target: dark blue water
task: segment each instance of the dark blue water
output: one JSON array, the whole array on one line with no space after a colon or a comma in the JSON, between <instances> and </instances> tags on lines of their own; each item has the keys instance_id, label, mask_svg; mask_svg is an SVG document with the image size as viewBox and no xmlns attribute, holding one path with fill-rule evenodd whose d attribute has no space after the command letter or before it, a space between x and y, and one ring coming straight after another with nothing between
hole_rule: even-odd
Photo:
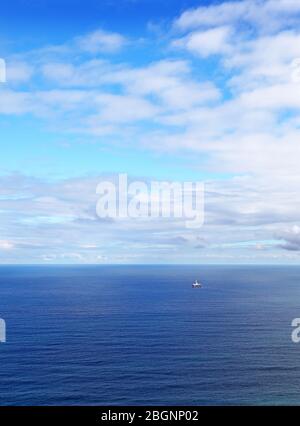
<instances>
[{"instance_id":1,"label":"dark blue water","mask_svg":"<svg viewBox=\"0 0 300 426\"><path fill-rule=\"evenodd\" d=\"M300 345L291 342L291 320L300 316L300 267L147 266L19 267L0 267L0 316L7 322L7 343L0 345L0 405L155 404L300 404ZM196 277L206 285L200 290L191 288L191 283Z\"/></svg>"}]
</instances>

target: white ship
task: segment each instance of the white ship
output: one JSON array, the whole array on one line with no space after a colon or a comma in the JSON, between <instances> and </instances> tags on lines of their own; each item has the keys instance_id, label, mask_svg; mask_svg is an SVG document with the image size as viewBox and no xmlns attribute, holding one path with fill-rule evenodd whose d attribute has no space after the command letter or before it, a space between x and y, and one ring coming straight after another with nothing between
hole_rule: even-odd
<instances>
[{"instance_id":1,"label":"white ship","mask_svg":"<svg viewBox=\"0 0 300 426\"><path fill-rule=\"evenodd\" d=\"M197 281L199 280L196 280L192 285L193 288L201 288L202 286L202 284Z\"/></svg>"}]
</instances>

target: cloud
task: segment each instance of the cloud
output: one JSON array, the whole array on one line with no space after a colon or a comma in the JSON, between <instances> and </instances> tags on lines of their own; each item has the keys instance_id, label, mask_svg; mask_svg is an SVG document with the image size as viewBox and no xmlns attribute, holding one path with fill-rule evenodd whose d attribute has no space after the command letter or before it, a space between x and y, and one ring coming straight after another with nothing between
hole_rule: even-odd
<instances>
[{"instance_id":1,"label":"cloud","mask_svg":"<svg viewBox=\"0 0 300 426\"><path fill-rule=\"evenodd\" d=\"M159 127L166 113L176 111L188 111L195 106L214 103L219 100L221 95L219 90L211 81L198 81L192 77L192 69L188 61L170 60L165 60L154 62L144 67L131 67L112 64L105 60L92 59L83 61L78 65L68 62L48 62L40 64L36 73L45 79L49 89L26 91L3 87L0 93L0 112L4 114L31 114L45 120L49 119L55 122L55 127L70 132L97 135L119 135L122 139L124 135L124 126L120 130L119 125L127 125L131 133L136 133L140 131L139 122L156 122Z\"/></svg>"},{"instance_id":2,"label":"cloud","mask_svg":"<svg viewBox=\"0 0 300 426\"><path fill-rule=\"evenodd\" d=\"M231 24L241 19L249 21L256 17L259 9L257 9L259 3L263 3L256 0L252 1L233 1L225 2L215 5L203 6L183 12L179 18L174 21L174 28L184 31L199 27L206 28L204 27L217 26L227 24Z\"/></svg>"},{"instance_id":3,"label":"cloud","mask_svg":"<svg viewBox=\"0 0 300 426\"><path fill-rule=\"evenodd\" d=\"M180 60L165 60L154 62L144 67L130 67L122 65L113 65L106 61L100 60L90 60L76 66L69 63L48 63L43 66L42 71L43 75L49 80L63 87L97 87L106 92L107 88L113 86L118 89L123 91L124 96L128 94L139 98L154 96L157 103L163 103L165 107L174 108L186 108L197 104L201 104L219 99L220 93L217 87L211 82L204 81L200 83L193 79L191 75L192 71L190 64L186 61Z\"/></svg>"},{"instance_id":4,"label":"cloud","mask_svg":"<svg viewBox=\"0 0 300 426\"><path fill-rule=\"evenodd\" d=\"M27 63L22 61L18 61L10 60L6 63L6 77L9 82L14 84L18 84L22 83L27 82L32 78L34 72L34 68Z\"/></svg>"},{"instance_id":5,"label":"cloud","mask_svg":"<svg viewBox=\"0 0 300 426\"><path fill-rule=\"evenodd\" d=\"M10 250L14 248L14 244L10 241L6 240L0 240L0 250Z\"/></svg>"},{"instance_id":6,"label":"cloud","mask_svg":"<svg viewBox=\"0 0 300 426\"><path fill-rule=\"evenodd\" d=\"M153 257L156 250L166 250L172 247L180 246L187 240L181 235L185 228L184 223L173 219L168 226L174 229L179 234L177 238L166 235L166 221L157 219L152 222L131 220L100 220L96 215L96 205L98 197L96 193L96 187L100 180L116 179L115 176L100 176L92 178L65 179L53 182L19 175L0 176L1 187L0 202L0 232L10 237L0 241L0 252L14 251L11 258L22 263L23 259L35 262L79 262L96 263L101 259L107 258L113 262L123 253L128 256L128 245L134 254L137 246L144 247L140 252L140 258L148 257L148 250L153 250ZM138 227L139 233L133 232Z\"/></svg>"},{"instance_id":7,"label":"cloud","mask_svg":"<svg viewBox=\"0 0 300 426\"><path fill-rule=\"evenodd\" d=\"M228 43L231 33L231 29L228 27L219 27L203 31L199 31L193 32L184 38L178 39L172 42L172 47L177 47L184 48L193 53L205 58L211 55L222 54L227 52L230 48Z\"/></svg>"},{"instance_id":8,"label":"cloud","mask_svg":"<svg viewBox=\"0 0 300 426\"><path fill-rule=\"evenodd\" d=\"M278 238L284 241L283 243L279 244L279 247L285 250L290 251L300 251L300 227L296 225L291 228L284 231L283 231L277 235L277 239Z\"/></svg>"},{"instance_id":9,"label":"cloud","mask_svg":"<svg viewBox=\"0 0 300 426\"><path fill-rule=\"evenodd\" d=\"M206 182L205 226L196 231L187 229L183 221L173 218L168 219L122 220L100 220L95 213L97 200L96 187L100 180L115 180L116 176L104 175L91 178L87 177L49 181L20 175L0 176L0 233L6 237L0 242L0 261L28 262L95 263L99 262L118 263L122 256L124 261L132 261L146 263L157 261L159 252L163 261L196 262L200 252L202 258L216 259L223 254L235 256L253 256L254 249L258 258L269 259L281 249L292 253L291 248L299 239L299 229L292 224L297 223L300 204L298 193L300 185L299 179L292 182L287 178L288 188L275 179L237 177L224 181ZM257 246L262 246L269 250L256 250ZM293 198L295 203L291 206L287 201ZM131 176L134 181L142 178ZM284 231L293 228L292 232Z\"/></svg>"},{"instance_id":10,"label":"cloud","mask_svg":"<svg viewBox=\"0 0 300 426\"><path fill-rule=\"evenodd\" d=\"M261 32L270 32L278 30L283 26L295 24L299 18L300 8L298 0L241 0L239 1L224 1L218 4L203 6L183 12L179 18L175 20L174 25L175 29L183 31L193 29L199 27L205 28L206 27L224 25L237 25L249 24Z\"/></svg>"},{"instance_id":11,"label":"cloud","mask_svg":"<svg viewBox=\"0 0 300 426\"><path fill-rule=\"evenodd\" d=\"M103 85L108 82L109 75L112 71L112 65L107 61L103 59L90 59L78 64L74 64L71 62L56 61L43 63L40 70L42 75L47 81L63 87L95 87Z\"/></svg>"},{"instance_id":12,"label":"cloud","mask_svg":"<svg viewBox=\"0 0 300 426\"><path fill-rule=\"evenodd\" d=\"M125 37L117 33L109 32L105 31L101 29L99 29L84 36L79 37L75 39L77 45L79 49L83 51L91 54L104 53L114 53L119 51L125 45L127 41Z\"/></svg>"}]
</instances>

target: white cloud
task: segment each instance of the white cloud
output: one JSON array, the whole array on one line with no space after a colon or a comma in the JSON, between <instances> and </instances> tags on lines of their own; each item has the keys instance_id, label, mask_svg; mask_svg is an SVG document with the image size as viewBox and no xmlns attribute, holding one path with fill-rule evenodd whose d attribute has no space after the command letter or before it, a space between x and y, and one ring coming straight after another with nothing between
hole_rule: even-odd
<instances>
[{"instance_id":1,"label":"white cloud","mask_svg":"<svg viewBox=\"0 0 300 426\"><path fill-rule=\"evenodd\" d=\"M181 31L204 27L234 24L235 25L250 24L256 28L259 32L272 32L280 29L288 24L295 24L299 19L300 5L298 0L241 0L237 1L224 1L218 4L203 6L183 12L179 18L174 23L174 28Z\"/></svg>"},{"instance_id":2,"label":"white cloud","mask_svg":"<svg viewBox=\"0 0 300 426\"><path fill-rule=\"evenodd\" d=\"M42 76L51 82L63 87L96 87L106 83L109 75L112 71L112 66L106 61L102 59L92 59L76 65L71 62L47 62L41 66L41 70Z\"/></svg>"},{"instance_id":3,"label":"white cloud","mask_svg":"<svg viewBox=\"0 0 300 426\"><path fill-rule=\"evenodd\" d=\"M250 92L243 93L241 96L240 101L242 107L247 108L267 109L268 110L279 109L283 110L292 109L300 110L300 85L296 85L291 83L292 84L285 84L275 85L267 87L263 87L254 90Z\"/></svg>"},{"instance_id":4,"label":"white cloud","mask_svg":"<svg viewBox=\"0 0 300 426\"><path fill-rule=\"evenodd\" d=\"M277 238L283 241L278 246L286 250L291 251L300 251L300 227L297 225L295 225L290 228L283 230L279 233L277 234Z\"/></svg>"},{"instance_id":5,"label":"white cloud","mask_svg":"<svg viewBox=\"0 0 300 426\"><path fill-rule=\"evenodd\" d=\"M14 244L10 241L6 240L0 240L0 250L10 250L14 248Z\"/></svg>"},{"instance_id":6,"label":"white cloud","mask_svg":"<svg viewBox=\"0 0 300 426\"><path fill-rule=\"evenodd\" d=\"M31 96L28 92L18 92L5 89L0 90L0 114L23 114L32 111L31 101L30 103Z\"/></svg>"},{"instance_id":7,"label":"white cloud","mask_svg":"<svg viewBox=\"0 0 300 426\"><path fill-rule=\"evenodd\" d=\"M104 53L114 53L118 51L125 45L127 41L125 37L120 34L106 31L99 29L84 36L77 38L76 41L78 48L83 51L87 52L91 54Z\"/></svg>"},{"instance_id":8,"label":"white cloud","mask_svg":"<svg viewBox=\"0 0 300 426\"><path fill-rule=\"evenodd\" d=\"M95 98L95 102L99 105L102 110L99 115L99 120L110 123L112 122L125 123L135 122L141 120L152 118L156 115L158 111L156 107L148 101L142 98L135 97L131 96L126 96L107 94L100 94Z\"/></svg>"},{"instance_id":9,"label":"white cloud","mask_svg":"<svg viewBox=\"0 0 300 426\"><path fill-rule=\"evenodd\" d=\"M13 61L8 61L6 64L6 73L7 81L10 83L23 83L29 81L32 77L34 72L34 68L27 63L25 62L11 60Z\"/></svg>"},{"instance_id":10,"label":"white cloud","mask_svg":"<svg viewBox=\"0 0 300 426\"><path fill-rule=\"evenodd\" d=\"M211 55L222 54L226 53L230 48L229 43L228 43L231 33L231 29L228 27L219 27L203 31L198 31L190 33L189 35L183 38L175 40L172 44L173 47L177 47L184 48L193 53L205 58Z\"/></svg>"},{"instance_id":11,"label":"white cloud","mask_svg":"<svg viewBox=\"0 0 300 426\"><path fill-rule=\"evenodd\" d=\"M97 200L95 189L100 179L114 178L107 176L71 179L50 182L19 176L0 177L2 192L0 202L0 233L7 235L7 239L0 242L0 262L5 254L6 261L11 256L19 262L28 261L95 263L101 261L116 263L122 257L124 261L149 262L156 260L159 252L164 261L188 261L192 262L205 257L218 259L218 257L235 256L237 252L244 258L253 256L253 249L258 259L271 259L279 251L283 249L292 254L292 248L283 246L284 241L297 242L299 238L297 223L300 204L299 189L300 180L295 178L282 180L271 176L269 178L237 177L223 181L206 182L206 193L205 226L197 232L186 229L183 222L175 219L170 220L152 219L141 221L128 220L104 222L98 219L95 214L95 207ZM12 199L9 194L16 194L16 187L23 197ZM71 216L71 221L51 220ZM268 250L256 250L257 245L262 245ZM52 219L40 221L39 217ZM293 205L288 204L290 199L294 200Z\"/></svg>"},{"instance_id":12,"label":"white cloud","mask_svg":"<svg viewBox=\"0 0 300 426\"><path fill-rule=\"evenodd\" d=\"M249 12L249 8L253 2L242 1L240 2L226 2L216 5L202 6L198 8L185 11L174 23L174 28L182 30L187 30L199 27L211 26L215 26L232 23L247 13L248 16Z\"/></svg>"}]
</instances>

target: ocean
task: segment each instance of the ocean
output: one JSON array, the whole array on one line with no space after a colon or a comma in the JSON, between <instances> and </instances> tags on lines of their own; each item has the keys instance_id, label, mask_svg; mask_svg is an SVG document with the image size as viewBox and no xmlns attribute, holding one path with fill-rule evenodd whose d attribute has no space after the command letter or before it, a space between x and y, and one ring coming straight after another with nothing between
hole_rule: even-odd
<instances>
[{"instance_id":1,"label":"ocean","mask_svg":"<svg viewBox=\"0 0 300 426\"><path fill-rule=\"evenodd\" d=\"M0 266L0 315L7 323L7 343L0 343L0 405L259 405L300 404L300 344L291 342L292 320L300 315L300 267L289 266ZM197 277L204 285L202 289L192 289L191 284Z\"/></svg>"}]
</instances>

